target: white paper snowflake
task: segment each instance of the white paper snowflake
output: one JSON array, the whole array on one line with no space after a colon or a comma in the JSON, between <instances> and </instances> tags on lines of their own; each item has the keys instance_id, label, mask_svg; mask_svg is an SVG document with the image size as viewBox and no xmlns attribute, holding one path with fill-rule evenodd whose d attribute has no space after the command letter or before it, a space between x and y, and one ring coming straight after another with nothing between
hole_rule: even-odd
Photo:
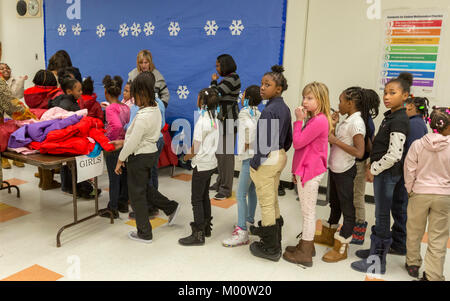
<instances>
[{"instance_id":1,"label":"white paper snowflake","mask_svg":"<svg viewBox=\"0 0 450 301\"><path fill-rule=\"evenodd\" d=\"M153 35L155 28L155 26L151 23L153 22L148 22L144 24L144 31L146 35L146 36Z\"/></svg>"},{"instance_id":2,"label":"white paper snowflake","mask_svg":"<svg viewBox=\"0 0 450 301\"><path fill-rule=\"evenodd\" d=\"M245 28L242 23L242 20L233 20L232 23L229 28L233 36L234 35L240 35L244 29Z\"/></svg>"},{"instance_id":3,"label":"white paper snowflake","mask_svg":"<svg viewBox=\"0 0 450 301\"><path fill-rule=\"evenodd\" d=\"M60 36L65 36L65 35L67 31L65 24L60 24L57 30L58 30L59 37Z\"/></svg>"},{"instance_id":4,"label":"white paper snowflake","mask_svg":"<svg viewBox=\"0 0 450 301\"><path fill-rule=\"evenodd\" d=\"M126 23L124 23L120 25L119 33L122 38L126 36L128 36L128 32L130 28L128 27Z\"/></svg>"},{"instance_id":5,"label":"white paper snowflake","mask_svg":"<svg viewBox=\"0 0 450 301\"><path fill-rule=\"evenodd\" d=\"M101 24L96 27L97 29L96 33L100 39L101 38L104 36L105 36L106 30L106 29L103 24Z\"/></svg>"},{"instance_id":6,"label":"white paper snowflake","mask_svg":"<svg viewBox=\"0 0 450 301\"><path fill-rule=\"evenodd\" d=\"M180 99L187 99L188 96L190 92L189 91L187 88L187 86L179 86L177 92L178 95Z\"/></svg>"},{"instance_id":7,"label":"white paper snowflake","mask_svg":"<svg viewBox=\"0 0 450 301\"><path fill-rule=\"evenodd\" d=\"M76 26L74 25L72 25L72 30L75 36L79 36L82 30L82 29L79 23L78 22Z\"/></svg>"},{"instance_id":8,"label":"white paper snowflake","mask_svg":"<svg viewBox=\"0 0 450 301\"><path fill-rule=\"evenodd\" d=\"M170 25L168 29L170 34L170 36L177 36L179 32L181 29L178 22L170 22Z\"/></svg>"},{"instance_id":9,"label":"white paper snowflake","mask_svg":"<svg viewBox=\"0 0 450 301\"><path fill-rule=\"evenodd\" d=\"M211 20L208 20L204 28L205 31L208 36L212 35L216 35L216 33L219 27L217 25L215 20L209 21Z\"/></svg>"},{"instance_id":10,"label":"white paper snowflake","mask_svg":"<svg viewBox=\"0 0 450 301\"><path fill-rule=\"evenodd\" d=\"M141 31L141 27L140 24L136 24L135 21L131 27L130 26L131 32L131 34L136 37L138 37L142 30Z\"/></svg>"}]
</instances>

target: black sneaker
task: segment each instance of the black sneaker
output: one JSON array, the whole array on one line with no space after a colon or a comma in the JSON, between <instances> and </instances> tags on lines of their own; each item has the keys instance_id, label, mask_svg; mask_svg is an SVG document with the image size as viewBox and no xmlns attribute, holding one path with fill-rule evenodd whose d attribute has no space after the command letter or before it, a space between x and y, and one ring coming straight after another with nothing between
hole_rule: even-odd
<instances>
[{"instance_id":1,"label":"black sneaker","mask_svg":"<svg viewBox=\"0 0 450 301\"><path fill-rule=\"evenodd\" d=\"M278 196L282 196L286 195L286 193L284 187L283 187L280 185L279 184L278 191Z\"/></svg>"},{"instance_id":2,"label":"black sneaker","mask_svg":"<svg viewBox=\"0 0 450 301\"><path fill-rule=\"evenodd\" d=\"M220 187L216 184L213 184L213 185L209 187L209 190L218 192L219 188Z\"/></svg>"},{"instance_id":3,"label":"black sneaker","mask_svg":"<svg viewBox=\"0 0 450 301\"><path fill-rule=\"evenodd\" d=\"M109 208L106 208L99 210L99 215L100 217L109 218L111 217L110 212L112 213L113 217L113 219L117 219L119 218L119 214L117 210L107 209Z\"/></svg>"},{"instance_id":4,"label":"black sneaker","mask_svg":"<svg viewBox=\"0 0 450 301\"><path fill-rule=\"evenodd\" d=\"M121 213L128 213L129 211L128 205L119 205L118 207L118 211Z\"/></svg>"},{"instance_id":5,"label":"black sneaker","mask_svg":"<svg viewBox=\"0 0 450 301\"><path fill-rule=\"evenodd\" d=\"M217 193L214 198L214 199L219 200L223 200L227 199L227 197L221 193Z\"/></svg>"}]
</instances>

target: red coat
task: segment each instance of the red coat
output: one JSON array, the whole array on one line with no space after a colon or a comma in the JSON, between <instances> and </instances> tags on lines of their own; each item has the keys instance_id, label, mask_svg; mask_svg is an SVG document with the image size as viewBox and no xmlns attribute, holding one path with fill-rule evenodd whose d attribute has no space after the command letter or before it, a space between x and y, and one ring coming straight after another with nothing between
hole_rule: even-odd
<instances>
[{"instance_id":1,"label":"red coat","mask_svg":"<svg viewBox=\"0 0 450 301\"><path fill-rule=\"evenodd\" d=\"M110 144L108 139L105 135L105 131L103 128L103 122L96 118L89 117L85 117L78 123L70 126L64 129L52 131L48 134L46 139L42 143L32 142L29 147L38 150L43 154L47 153L50 154L63 154L86 155L93 151L95 144L89 141L88 136L99 143L104 150L109 152L115 150L114 145Z\"/></svg>"},{"instance_id":2,"label":"red coat","mask_svg":"<svg viewBox=\"0 0 450 301\"><path fill-rule=\"evenodd\" d=\"M177 166L178 162L178 157L173 153L172 148L172 140L170 135L169 130L168 124L166 124L164 128L163 128L161 132L162 132L164 140L164 146L159 158L158 164L158 168L168 166L170 165Z\"/></svg>"},{"instance_id":3,"label":"red coat","mask_svg":"<svg viewBox=\"0 0 450 301\"><path fill-rule=\"evenodd\" d=\"M88 110L88 114L87 116L100 119L103 123L104 121L104 114L100 104L97 101L97 97L96 93L91 94L93 95L82 95L78 102L80 109L86 109Z\"/></svg>"},{"instance_id":4,"label":"red coat","mask_svg":"<svg viewBox=\"0 0 450 301\"><path fill-rule=\"evenodd\" d=\"M29 108L34 109L48 109L48 101L54 98L60 90L54 86L36 86L28 88L24 92L24 99Z\"/></svg>"}]
</instances>

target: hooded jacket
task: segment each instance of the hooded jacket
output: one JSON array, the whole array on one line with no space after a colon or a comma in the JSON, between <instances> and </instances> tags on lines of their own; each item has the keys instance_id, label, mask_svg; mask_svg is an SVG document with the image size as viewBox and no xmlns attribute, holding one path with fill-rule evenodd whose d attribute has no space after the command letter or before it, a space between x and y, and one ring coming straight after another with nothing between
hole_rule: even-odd
<instances>
[{"instance_id":1,"label":"hooded jacket","mask_svg":"<svg viewBox=\"0 0 450 301\"><path fill-rule=\"evenodd\" d=\"M48 104L49 100L54 98L59 90L56 86L37 86L29 88L24 91L24 99L26 103L30 109L48 109Z\"/></svg>"},{"instance_id":2,"label":"hooded jacket","mask_svg":"<svg viewBox=\"0 0 450 301\"><path fill-rule=\"evenodd\" d=\"M88 111L88 116L90 117L97 118L104 122L104 114L102 109L100 103L97 102L97 97L96 93L91 94L93 95L82 95L78 102L80 109L87 109Z\"/></svg>"},{"instance_id":3,"label":"hooded jacket","mask_svg":"<svg viewBox=\"0 0 450 301\"><path fill-rule=\"evenodd\" d=\"M419 194L427 194L450 195L450 136L444 136L440 134L431 133L426 135L422 138L413 142L407 155L405 160L404 169L405 186L409 194L412 192Z\"/></svg>"}]
</instances>

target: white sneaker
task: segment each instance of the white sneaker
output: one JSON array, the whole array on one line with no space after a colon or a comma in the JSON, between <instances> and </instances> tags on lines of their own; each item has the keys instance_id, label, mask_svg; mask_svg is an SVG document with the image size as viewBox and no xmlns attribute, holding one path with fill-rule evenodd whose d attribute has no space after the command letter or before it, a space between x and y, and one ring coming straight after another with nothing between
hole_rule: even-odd
<instances>
[{"instance_id":1,"label":"white sneaker","mask_svg":"<svg viewBox=\"0 0 450 301\"><path fill-rule=\"evenodd\" d=\"M242 245L245 245L249 243L249 239L248 232L243 230L239 227L236 227L232 234L231 238L226 239L222 242L223 246L228 247L234 247Z\"/></svg>"},{"instance_id":2,"label":"white sneaker","mask_svg":"<svg viewBox=\"0 0 450 301\"><path fill-rule=\"evenodd\" d=\"M250 226L254 226L254 223L246 222L247 230L248 232L250 230ZM233 230L234 229L239 226L236 224L234 224L233 226Z\"/></svg>"},{"instance_id":3,"label":"white sneaker","mask_svg":"<svg viewBox=\"0 0 450 301\"><path fill-rule=\"evenodd\" d=\"M148 244L152 243L152 239L148 240L143 239L138 236L137 231L131 231L128 233L128 237L132 240L133 240L144 243Z\"/></svg>"}]
</instances>

